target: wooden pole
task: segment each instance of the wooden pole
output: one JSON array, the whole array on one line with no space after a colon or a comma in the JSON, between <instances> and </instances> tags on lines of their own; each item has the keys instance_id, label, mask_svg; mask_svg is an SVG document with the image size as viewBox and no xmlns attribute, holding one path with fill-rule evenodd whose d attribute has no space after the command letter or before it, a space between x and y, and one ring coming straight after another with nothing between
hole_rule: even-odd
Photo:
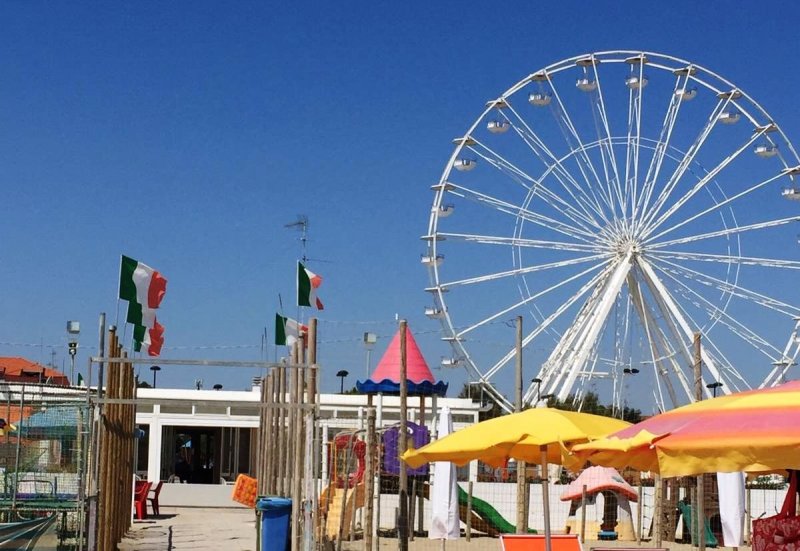
<instances>
[{"instance_id":1,"label":"wooden pole","mask_svg":"<svg viewBox=\"0 0 800 551\"><path fill-rule=\"evenodd\" d=\"M265 495L273 495L275 491L273 473L274 454L270 452L274 449L275 440L273 431L274 427L274 370L270 369L269 375L262 379L262 388L265 397L264 400L267 406L264 421L264 427L262 431L263 439L260 444L260 448L259 452L263 458L261 467L263 472L264 482L263 490Z\"/></svg>"},{"instance_id":2,"label":"wooden pole","mask_svg":"<svg viewBox=\"0 0 800 551\"><path fill-rule=\"evenodd\" d=\"M294 447L293 453L292 486L292 513L293 519L292 530L292 551L299 551L302 543L302 530L300 530L300 520L302 513L302 485L303 475L305 431L303 425L303 416L300 409L303 399L303 394L305 383L304 377L305 369L297 366L294 371L296 371L293 409L295 417L293 441Z\"/></svg>"},{"instance_id":3,"label":"wooden pole","mask_svg":"<svg viewBox=\"0 0 800 551\"><path fill-rule=\"evenodd\" d=\"M472 511L473 489L473 482L469 480L468 485L467 507L466 530L466 541L470 542L471 538L472 518Z\"/></svg>"},{"instance_id":4,"label":"wooden pole","mask_svg":"<svg viewBox=\"0 0 800 551\"><path fill-rule=\"evenodd\" d=\"M552 541L550 517L549 486L549 475L547 453L547 446L545 445L540 446L542 473L542 486L544 527L545 537L545 551L552 551Z\"/></svg>"},{"instance_id":5,"label":"wooden pole","mask_svg":"<svg viewBox=\"0 0 800 551\"><path fill-rule=\"evenodd\" d=\"M585 543L586 516L586 505L587 489L587 485L584 484L582 487L581 502L581 518L580 539L581 543Z\"/></svg>"},{"instance_id":6,"label":"wooden pole","mask_svg":"<svg viewBox=\"0 0 800 551\"><path fill-rule=\"evenodd\" d=\"M347 435L350 439L347 444L347 448L345 454L345 461L342 467L343 492L341 502L339 521L337 542L336 547L337 551L341 551L344 534L344 526L345 522L347 497L349 492L349 478L347 470L350 462L354 436L352 435ZM331 494L328 500L332 500L334 496ZM336 475L338 475L338 469Z\"/></svg>"},{"instance_id":7,"label":"wooden pole","mask_svg":"<svg viewBox=\"0 0 800 551\"><path fill-rule=\"evenodd\" d=\"M401 356L400 375L400 425L399 430L398 453L400 457L407 449L407 354L406 346L407 330L407 320L400 320L400 352ZM408 520L408 484L406 464L400 458L399 463L399 522L398 531L400 551L408 551L408 533L409 527Z\"/></svg>"},{"instance_id":8,"label":"wooden pole","mask_svg":"<svg viewBox=\"0 0 800 551\"><path fill-rule=\"evenodd\" d=\"M364 551L373 551L373 511L375 464L375 455L373 452L376 440L376 410L372 407L368 407L367 412L366 451L364 481L364 521L363 525L364 541Z\"/></svg>"},{"instance_id":9,"label":"wooden pole","mask_svg":"<svg viewBox=\"0 0 800 551\"><path fill-rule=\"evenodd\" d=\"M99 501L101 444L102 422L102 405L98 404L98 422L91 421L92 425L93 445L91 450L92 456L92 479L90 491L94 498L89 505L89 516L87 546L87 551L97 551L98 542ZM106 317L104 312L99 315L98 334L98 355L102 357L105 353L105 331ZM98 374L97 397L102 399L103 393L104 371L104 363L98 363ZM91 386L91 376L87 382L87 397ZM90 409L89 414L93 414Z\"/></svg>"},{"instance_id":10,"label":"wooden pole","mask_svg":"<svg viewBox=\"0 0 800 551\"><path fill-rule=\"evenodd\" d=\"M517 485L516 532L519 534L524 534L528 532L528 498L526 474L526 463L521 460L517 460ZM516 351L515 362L515 412L518 413L522 411L522 402L523 394L522 389L523 385L522 338L522 316L517 316L516 321L516 332L515 347Z\"/></svg>"},{"instance_id":11,"label":"wooden pole","mask_svg":"<svg viewBox=\"0 0 800 551\"><path fill-rule=\"evenodd\" d=\"M705 505L704 476L701 474L697 476L696 504L695 502L696 516L695 528L697 535L697 546L700 551L704 551L706 546L705 529ZM697 401L701 401L703 397L702 362L701 332L695 332L694 337L694 368L695 390L695 397Z\"/></svg>"},{"instance_id":12,"label":"wooden pole","mask_svg":"<svg viewBox=\"0 0 800 551\"><path fill-rule=\"evenodd\" d=\"M654 513L653 518L655 539L655 543L654 547L658 548L662 548L662 532L663 510L663 487L660 475L655 475L654 480L655 485L654 508Z\"/></svg>"},{"instance_id":13,"label":"wooden pole","mask_svg":"<svg viewBox=\"0 0 800 551\"><path fill-rule=\"evenodd\" d=\"M285 406L286 394L286 368L281 366L278 370L279 381L278 386L278 421L276 429L277 442L278 446L277 493L281 496L286 496L284 481L286 470L286 460L287 453L285 433L286 433L286 410Z\"/></svg>"},{"instance_id":14,"label":"wooden pole","mask_svg":"<svg viewBox=\"0 0 800 551\"><path fill-rule=\"evenodd\" d=\"M114 521L112 507L113 472L114 466L112 462L112 451L114 447L114 438L112 422L113 404L109 404L104 407L101 422L102 440L100 468L100 480L98 538L98 548L102 550L113 549L112 544ZM118 364L109 362L106 393L107 398L115 398L115 387L116 373L118 369ZM116 341L116 328L112 325L109 330L107 357L115 357L117 348Z\"/></svg>"},{"instance_id":15,"label":"wooden pole","mask_svg":"<svg viewBox=\"0 0 800 551\"><path fill-rule=\"evenodd\" d=\"M641 543L641 540L643 536L643 488L641 482L641 477L639 478L638 493L637 522L637 526L636 539L637 543Z\"/></svg>"},{"instance_id":16,"label":"wooden pole","mask_svg":"<svg viewBox=\"0 0 800 551\"><path fill-rule=\"evenodd\" d=\"M752 545L751 538L751 528L752 524L751 513L751 489L746 487L745 491L746 495L745 498L746 502L745 515L745 529L744 531L745 535L745 539L744 543L747 545Z\"/></svg>"}]
</instances>

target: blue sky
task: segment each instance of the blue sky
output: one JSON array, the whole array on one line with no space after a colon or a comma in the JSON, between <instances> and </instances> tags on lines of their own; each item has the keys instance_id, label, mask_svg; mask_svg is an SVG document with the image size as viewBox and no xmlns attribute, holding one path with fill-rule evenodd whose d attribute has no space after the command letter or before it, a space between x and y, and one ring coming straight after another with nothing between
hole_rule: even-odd
<instances>
[{"instance_id":1,"label":"blue sky","mask_svg":"<svg viewBox=\"0 0 800 551\"><path fill-rule=\"evenodd\" d=\"M82 321L80 367L96 341L96 319L102 310L115 319L119 254L130 255L162 271L170 282L160 318L167 329L165 357L259 359L263 327L271 332L279 293L293 316L294 262L300 254L299 233L283 227L302 213L310 218L308 257L327 261L308 264L326 279L319 294L327 305L320 322L320 359L324 367L323 390L338 389L338 369L364 374L363 331L374 331L381 337L373 355L373 367L395 329L395 314L408 319L431 366L446 352L439 340L439 325L425 318L427 276L419 261L432 198L429 188L438 179L452 149L451 142L480 114L484 103L530 72L568 56L605 49L649 50L683 57L713 69L748 91L779 121L791 141L800 142L796 25L800 7L791 2L734 6L729 3L672 1L668 3L580 2L480 4L459 2L409 3L220 3L200 2L84 3L6 2L0 7L0 185L4 193L0 231L0 355L18 355L45 362L66 359L65 321ZM244 389L253 372L164 368L158 382L187 388L195 378ZM465 377L460 371L434 371L459 388Z\"/></svg>"}]
</instances>

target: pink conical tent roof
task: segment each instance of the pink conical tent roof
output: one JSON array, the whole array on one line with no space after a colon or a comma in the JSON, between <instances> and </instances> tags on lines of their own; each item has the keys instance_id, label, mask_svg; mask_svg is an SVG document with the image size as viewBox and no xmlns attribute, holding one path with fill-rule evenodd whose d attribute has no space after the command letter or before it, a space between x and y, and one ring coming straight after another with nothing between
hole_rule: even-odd
<instances>
[{"instance_id":1,"label":"pink conical tent roof","mask_svg":"<svg viewBox=\"0 0 800 551\"><path fill-rule=\"evenodd\" d=\"M400 384L401 359L400 346L400 331L398 330L378 364L370 377L372 381L378 382L388 380ZM435 383L434 378L410 330L406 329L407 380L418 384L425 381Z\"/></svg>"}]
</instances>

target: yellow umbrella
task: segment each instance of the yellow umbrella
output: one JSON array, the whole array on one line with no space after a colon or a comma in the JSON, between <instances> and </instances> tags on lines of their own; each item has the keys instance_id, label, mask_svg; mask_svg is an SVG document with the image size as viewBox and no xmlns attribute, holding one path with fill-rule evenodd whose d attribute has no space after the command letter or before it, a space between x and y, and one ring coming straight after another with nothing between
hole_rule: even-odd
<instances>
[{"instance_id":1,"label":"yellow umbrella","mask_svg":"<svg viewBox=\"0 0 800 551\"><path fill-rule=\"evenodd\" d=\"M533 463L542 463L542 446L547 451L547 463L562 464L562 444L572 444L596 439L629 426L629 423L612 418L589 414L548 408L533 408L520 413L501 416L468 427L416 450L408 450L402 457L405 462L414 468L429 462L440 461L449 461L461 466L472 460L478 459L492 466L501 467L511 458Z\"/></svg>"},{"instance_id":2,"label":"yellow umbrella","mask_svg":"<svg viewBox=\"0 0 800 551\"><path fill-rule=\"evenodd\" d=\"M794 381L777 387L744 392L695 403L658 415L604 438L572 447L575 461L581 463L588 460L595 464L617 468L628 467L656 472L666 477L685 476L709 472L764 472L800 468L800 381Z\"/></svg>"},{"instance_id":3,"label":"yellow umbrella","mask_svg":"<svg viewBox=\"0 0 800 551\"><path fill-rule=\"evenodd\" d=\"M546 474L548 463L562 464L564 446L599 438L628 426L630 423L607 417L548 408L533 408L520 413L507 415L482 422L460 430L419 449L406 451L401 458L414 468L426 463L436 461L448 461L461 465L477 459L493 466L503 466L509 458L540 464ZM546 477L543 492L546 551L550 551L549 497Z\"/></svg>"}]
</instances>

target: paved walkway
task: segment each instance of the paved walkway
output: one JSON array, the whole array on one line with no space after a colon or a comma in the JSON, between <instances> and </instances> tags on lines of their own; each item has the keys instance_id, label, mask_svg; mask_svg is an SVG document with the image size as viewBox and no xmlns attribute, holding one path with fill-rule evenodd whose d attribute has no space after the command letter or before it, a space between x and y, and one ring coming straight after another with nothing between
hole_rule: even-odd
<instances>
[{"instance_id":1,"label":"paved walkway","mask_svg":"<svg viewBox=\"0 0 800 551\"><path fill-rule=\"evenodd\" d=\"M190 508L173 508L161 506L160 510L162 514L157 518L151 517L143 521L135 521L130 532L118 548L122 551L161 551L184 550L211 551L256 551L256 524L255 513L250 509Z\"/></svg>"}]
</instances>

